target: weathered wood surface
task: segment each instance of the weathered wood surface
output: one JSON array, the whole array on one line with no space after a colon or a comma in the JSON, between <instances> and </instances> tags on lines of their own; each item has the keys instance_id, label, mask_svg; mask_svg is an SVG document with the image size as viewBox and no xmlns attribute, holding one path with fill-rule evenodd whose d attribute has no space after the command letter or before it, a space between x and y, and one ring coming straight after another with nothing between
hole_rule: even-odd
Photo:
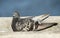
<instances>
[{"instance_id":1,"label":"weathered wood surface","mask_svg":"<svg viewBox=\"0 0 60 38\"><path fill-rule=\"evenodd\" d=\"M25 37L30 38L60 38L60 16L51 16L44 21L42 22L50 23L55 22L59 24L56 26L54 26L45 30L37 32L13 32L11 28L12 17L0 17L0 37L3 38L27 38Z\"/></svg>"}]
</instances>

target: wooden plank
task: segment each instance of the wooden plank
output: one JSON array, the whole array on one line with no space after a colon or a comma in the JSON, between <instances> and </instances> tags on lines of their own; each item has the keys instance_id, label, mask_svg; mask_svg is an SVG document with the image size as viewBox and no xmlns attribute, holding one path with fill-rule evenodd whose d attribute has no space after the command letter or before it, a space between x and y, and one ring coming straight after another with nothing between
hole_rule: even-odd
<instances>
[{"instance_id":1,"label":"wooden plank","mask_svg":"<svg viewBox=\"0 0 60 38\"><path fill-rule=\"evenodd\" d=\"M50 17L43 21L43 23L51 23L55 22L59 24L58 25L45 30L37 32L13 32L11 28L12 17L0 17L0 37L3 38L27 38L25 37L30 38L60 38L60 16L50 16Z\"/></svg>"},{"instance_id":2,"label":"wooden plank","mask_svg":"<svg viewBox=\"0 0 60 38\"><path fill-rule=\"evenodd\" d=\"M12 17L0 17L0 33L1 31L4 32L12 32L11 25L12 21ZM59 24L60 24L60 16L50 16L50 17L43 21L43 24L45 22L46 23L50 23L55 22ZM58 26L59 26L59 25L58 24Z\"/></svg>"}]
</instances>

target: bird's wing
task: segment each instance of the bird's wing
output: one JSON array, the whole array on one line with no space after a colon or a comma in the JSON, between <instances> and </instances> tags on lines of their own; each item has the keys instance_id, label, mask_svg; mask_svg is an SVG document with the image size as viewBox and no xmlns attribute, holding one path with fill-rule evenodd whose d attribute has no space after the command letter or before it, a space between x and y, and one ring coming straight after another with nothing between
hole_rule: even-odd
<instances>
[{"instance_id":1,"label":"bird's wing","mask_svg":"<svg viewBox=\"0 0 60 38\"><path fill-rule=\"evenodd\" d=\"M42 15L33 17L32 20L37 21L39 20L42 21L49 17L49 14L44 14Z\"/></svg>"},{"instance_id":2,"label":"bird's wing","mask_svg":"<svg viewBox=\"0 0 60 38\"><path fill-rule=\"evenodd\" d=\"M59 23L43 23L39 25L38 26L37 31L39 31L47 29L53 26L55 26Z\"/></svg>"}]
</instances>

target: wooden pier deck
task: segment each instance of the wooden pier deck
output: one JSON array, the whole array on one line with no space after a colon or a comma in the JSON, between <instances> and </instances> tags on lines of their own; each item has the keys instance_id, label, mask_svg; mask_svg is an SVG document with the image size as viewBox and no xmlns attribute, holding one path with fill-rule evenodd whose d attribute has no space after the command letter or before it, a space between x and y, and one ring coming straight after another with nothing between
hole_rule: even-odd
<instances>
[{"instance_id":1,"label":"wooden pier deck","mask_svg":"<svg viewBox=\"0 0 60 38\"><path fill-rule=\"evenodd\" d=\"M60 38L60 16L50 16L50 17L43 21L44 22L48 23L52 23L55 22L59 24L57 25L52 27L42 31L36 32L13 32L11 28L12 17L0 17L0 37L3 38Z\"/></svg>"}]
</instances>

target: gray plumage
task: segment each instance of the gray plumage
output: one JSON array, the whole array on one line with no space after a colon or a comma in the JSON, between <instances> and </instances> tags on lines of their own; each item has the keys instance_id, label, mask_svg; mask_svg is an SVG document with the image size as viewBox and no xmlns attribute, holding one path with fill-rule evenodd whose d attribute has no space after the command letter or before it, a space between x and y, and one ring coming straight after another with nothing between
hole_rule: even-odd
<instances>
[{"instance_id":1,"label":"gray plumage","mask_svg":"<svg viewBox=\"0 0 60 38\"><path fill-rule=\"evenodd\" d=\"M33 17L29 18L22 18L24 19L20 18L20 15L16 10L14 14L13 13L13 18L11 28L12 26L13 31L38 31L46 29L51 27L52 26L57 25L57 23L43 23L39 24L37 20L36 22L30 18L34 18ZM46 18L42 19L42 21L46 19L48 17L44 17ZM44 26L42 27L39 26ZM45 27L45 25L46 25L46 26Z\"/></svg>"},{"instance_id":2,"label":"gray plumage","mask_svg":"<svg viewBox=\"0 0 60 38\"><path fill-rule=\"evenodd\" d=\"M35 29L35 23L32 19L28 18L21 19L19 14L16 12L13 14L12 27L13 31L30 31Z\"/></svg>"}]
</instances>

